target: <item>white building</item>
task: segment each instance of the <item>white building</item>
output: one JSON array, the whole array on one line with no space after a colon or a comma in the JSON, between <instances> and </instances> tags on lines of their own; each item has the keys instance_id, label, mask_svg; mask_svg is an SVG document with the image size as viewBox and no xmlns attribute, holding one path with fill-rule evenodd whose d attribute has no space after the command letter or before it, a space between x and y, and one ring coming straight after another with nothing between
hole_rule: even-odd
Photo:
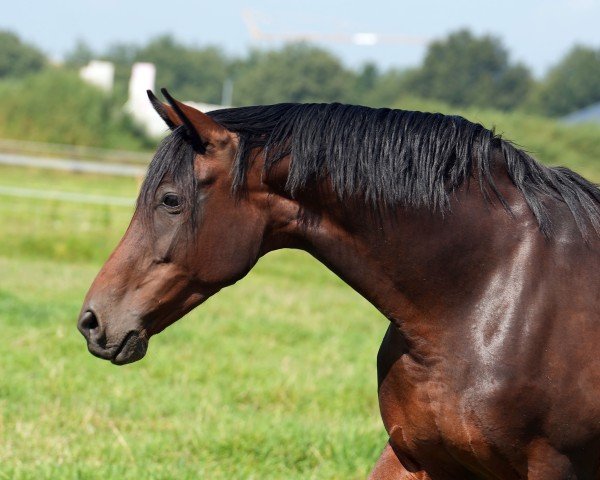
<instances>
[{"instance_id":1,"label":"white building","mask_svg":"<svg viewBox=\"0 0 600 480\"><path fill-rule=\"evenodd\" d=\"M140 62L133 65L128 90L128 99L124 107L125 111L133 118L135 122L143 128L149 136L156 137L164 136L168 132L168 128L152 107L148 99L147 90L151 90L156 93L155 79L156 75L156 66L151 63ZM80 70L80 77L86 81L106 91L111 91L113 87L114 71L114 65L110 62L98 61L94 60ZM185 103L203 112L224 108L220 105L194 102L184 100Z\"/></svg>"},{"instance_id":2,"label":"white building","mask_svg":"<svg viewBox=\"0 0 600 480\"><path fill-rule=\"evenodd\" d=\"M79 74L83 80L101 89L106 92L111 92L113 88L114 78L114 66L112 62L95 60L92 60L84 67L80 69Z\"/></svg>"},{"instance_id":3,"label":"white building","mask_svg":"<svg viewBox=\"0 0 600 480\"><path fill-rule=\"evenodd\" d=\"M153 63L136 63L133 65L129 85L129 89L128 100L125 106L125 109L139 125L143 126L149 136L156 137L163 136L168 130L164 122L155 112L148 99L147 90L151 90L156 93L155 85L156 69ZM201 111L205 112L222 108L224 107L220 105L185 101L183 102Z\"/></svg>"}]
</instances>

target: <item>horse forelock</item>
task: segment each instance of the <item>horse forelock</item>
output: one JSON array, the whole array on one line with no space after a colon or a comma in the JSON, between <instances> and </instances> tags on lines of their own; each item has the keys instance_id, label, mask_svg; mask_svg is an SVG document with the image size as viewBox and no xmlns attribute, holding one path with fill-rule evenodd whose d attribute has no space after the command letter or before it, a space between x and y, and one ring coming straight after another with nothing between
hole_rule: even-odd
<instances>
[{"instance_id":1,"label":"horse forelock","mask_svg":"<svg viewBox=\"0 0 600 480\"><path fill-rule=\"evenodd\" d=\"M160 186L167 180L173 184L188 206L192 217L191 226L195 226L195 221L197 205L197 181L194 172L194 165L195 151L188 137L184 126L179 126L161 141L153 158L149 165L147 173L139 193L137 204L137 208L141 215L142 220L146 223L151 223L153 217L152 213L156 202L156 195Z\"/></svg>"}]
</instances>

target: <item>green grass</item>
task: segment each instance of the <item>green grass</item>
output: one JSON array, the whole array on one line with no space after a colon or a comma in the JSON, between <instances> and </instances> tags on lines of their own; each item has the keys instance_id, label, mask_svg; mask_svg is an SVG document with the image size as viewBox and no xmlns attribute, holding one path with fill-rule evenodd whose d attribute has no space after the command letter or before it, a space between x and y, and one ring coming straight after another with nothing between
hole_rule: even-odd
<instances>
[{"instance_id":1,"label":"green grass","mask_svg":"<svg viewBox=\"0 0 600 480\"><path fill-rule=\"evenodd\" d=\"M72 192L111 195L126 197L135 196L141 180L127 177L111 177L82 173L66 173L62 171L20 167L0 166L0 185L15 186L27 188L34 188L58 190Z\"/></svg>"},{"instance_id":2,"label":"green grass","mask_svg":"<svg viewBox=\"0 0 600 480\"><path fill-rule=\"evenodd\" d=\"M163 479L365 478L386 439L377 407L375 355L387 322L368 304L310 257L298 252L278 252L263 259L246 279L227 289L151 341L148 355L142 362L120 368L90 356L74 324L86 289L127 225L131 211L126 207L107 207L0 197L0 328L3 340L0 344L0 479ZM136 183L129 180L0 168L0 184L50 188L101 194L135 195Z\"/></svg>"},{"instance_id":3,"label":"green grass","mask_svg":"<svg viewBox=\"0 0 600 480\"><path fill-rule=\"evenodd\" d=\"M365 478L386 439L377 408L375 356L387 322L368 304L310 257L298 252L276 252L262 260L246 279L227 289L151 341L149 353L142 362L119 368L90 356L74 325L88 285L126 228L133 208L26 199L0 196L0 479L200 479L310 479ZM537 152L539 160L567 165L596 181L600 180L598 130L593 127L570 128L521 114L457 112L490 126L492 122L511 139ZM4 167L0 167L0 185L134 198L138 187L137 180Z\"/></svg>"},{"instance_id":4,"label":"green grass","mask_svg":"<svg viewBox=\"0 0 600 480\"><path fill-rule=\"evenodd\" d=\"M0 258L0 311L4 341L0 345L3 375L0 381L0 476L12 478L364 478L386 438L377 411L374 356L386 324L373 309L306 256L287 252L260 263L248 279L225 291L152 341L148 355L141 363L119 368L89 356L74 324L81 301L98 265L68 265L47 261Z\"/></svg>"},{"instance_id":5,"label":"green grass","mask_svg":"<svg viewBox=\"0 0 600 480\"><path fill-rule=\"evenodd\" d=\"M126 227L133 211L132 207L80 204L53 200L36 200L22 199L0 195L0 254L31 258L52 259L70 262L87 261L101 262L106 258L119 239ZM131 178L97 176L86 174L67 174L63 172L11 167L0 167L0 186L15 186L31 189L64 191L74 193L91 194L130 198L135 198L139 181Z\"/></svg>"}]
</instances>

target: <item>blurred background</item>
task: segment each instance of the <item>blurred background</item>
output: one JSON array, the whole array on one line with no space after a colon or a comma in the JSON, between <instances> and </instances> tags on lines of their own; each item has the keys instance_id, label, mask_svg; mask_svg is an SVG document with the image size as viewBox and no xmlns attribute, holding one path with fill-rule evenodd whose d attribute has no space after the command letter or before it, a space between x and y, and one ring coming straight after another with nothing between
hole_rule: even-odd
<instances>
[{"instance_id":1,"label":"blurred background","mask_svg":"<svg viewBox=\"0 0 600 480\"><path fill-rule=\"evenodd\" d=\"M12 2L1 5L0 28L0 335L0 479L57 478L365 478L386 439L377 408L375 356L387 324L374 309L315 261L299 252L278 252L261 261L247 279L226 290L153 340L146 359L120 369L91 357L74 325L88 285L127 227L147 163L166 128L147 104L145 89L167 87L174 96L204 109L282 102L337 102L458 114L500 132L548 164L567 166L597 182L600 176L600 0L465 1L371 2L342 1L168 2L97 0L66 0L62 2Z\"/></svg>"}]
</instances>

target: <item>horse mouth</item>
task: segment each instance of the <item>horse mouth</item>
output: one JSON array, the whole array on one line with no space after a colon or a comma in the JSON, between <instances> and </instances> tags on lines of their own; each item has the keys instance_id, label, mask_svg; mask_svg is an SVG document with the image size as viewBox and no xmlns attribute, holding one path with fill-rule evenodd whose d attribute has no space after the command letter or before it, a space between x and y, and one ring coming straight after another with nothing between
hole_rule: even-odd
<instances>
[{"instance_id":1,"label":"horse mouth","mask_svg":"<svg viewBox=\"0 0 600 480\"><path fill-rule=\"evenodd\" d=\"M148 345L148 341L145 336L135 331L130 331L123 339L119 345L115 348L106 349L95 343L88 342L88 350L93 355L104 360L108 360L115 365L123 365L137 361L143 358L147 351Z\"/></svg>"},{"instance_id":2,"label":"horse mouth","mask_svg":"<svg viewBox=\"0 0 600 480\"><path fill-rule=\"evenodd\" d=\"M111 362L116 365L123 365L135 362L143 358L147 352L148 344L147 339L138 332L134 331L130 331L125 337L119 347L115 352L111 359Z\"/></svg>"}]
</instances>

